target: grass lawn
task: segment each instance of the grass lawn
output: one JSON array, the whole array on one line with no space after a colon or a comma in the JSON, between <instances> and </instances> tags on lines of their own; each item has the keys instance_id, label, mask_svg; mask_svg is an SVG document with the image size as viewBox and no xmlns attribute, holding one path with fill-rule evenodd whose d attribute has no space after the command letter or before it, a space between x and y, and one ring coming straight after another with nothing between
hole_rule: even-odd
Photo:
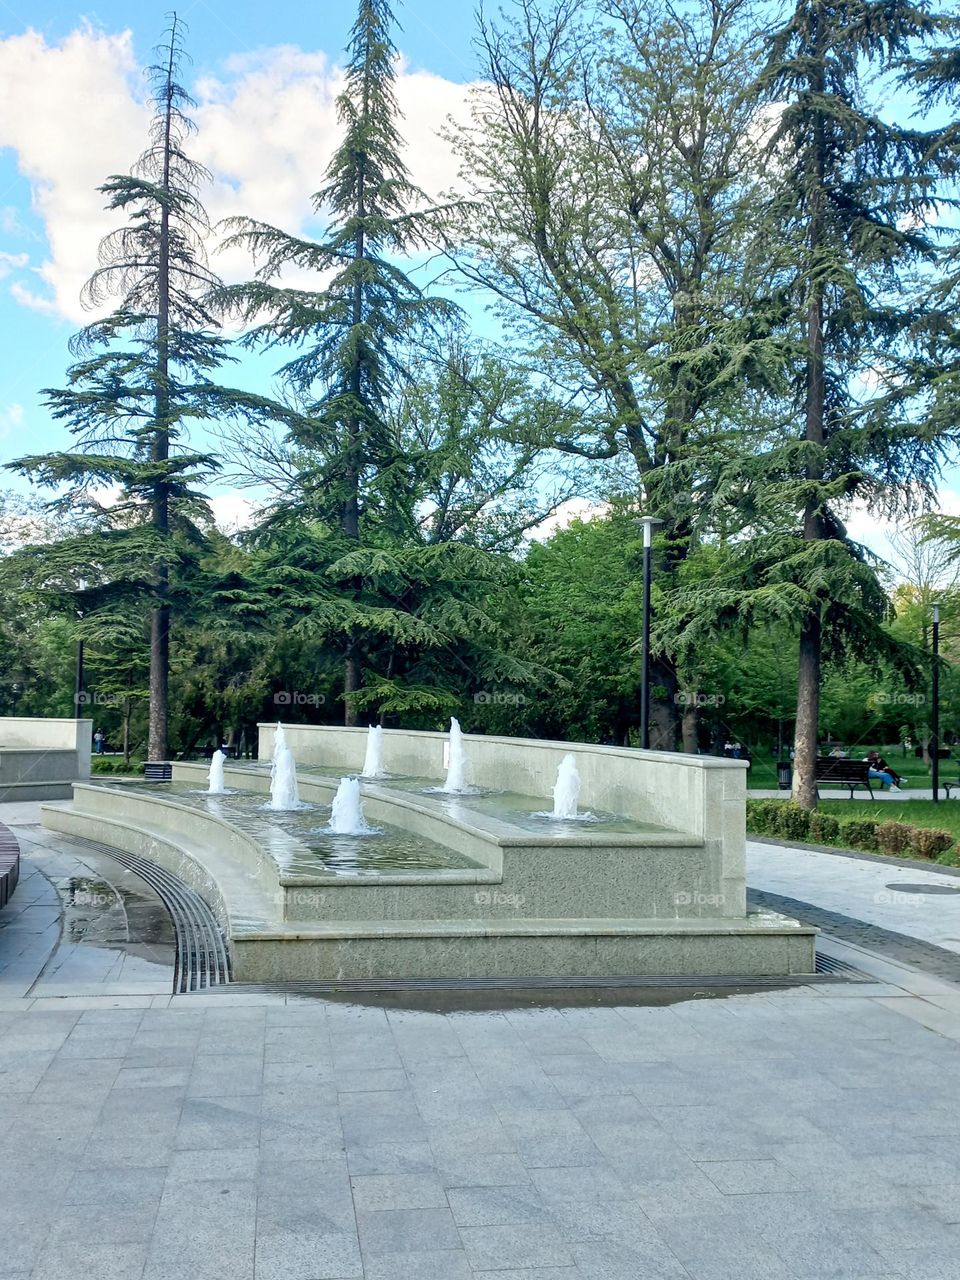
<instances>
[{"instance_id":1,"label":"grass lawn","mask_svg":"<svg viewBox=\"0 0 960 1280\"><path fill-rule=\"evenodd\" d=\"M903 822L919 827L946 829L960 839L960 800L942 800L936 804L930 799L904 800L900 802L873 803L868 800L825 800L822 793L818 810L840 819L860 819L878 822L889 821Z\"/></svg>"}]
</instances>

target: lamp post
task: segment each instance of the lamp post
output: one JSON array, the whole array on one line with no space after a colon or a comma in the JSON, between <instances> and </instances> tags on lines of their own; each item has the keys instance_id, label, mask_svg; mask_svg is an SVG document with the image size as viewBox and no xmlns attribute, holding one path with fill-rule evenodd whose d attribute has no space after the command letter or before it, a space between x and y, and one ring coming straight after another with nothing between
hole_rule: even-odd
<instances>
[{"instance_id":1,"label":"lamp post","mask_svg":"<svg viewBox=\"0 0 960 1280\"><path fill-rule=\"evenodd\" d=\"M939 799L939 760L940 718L939 695L939 603L934 603L932 607L932 650L933 656L932 679L932 709L931 713L932 765L931 775L933 800L936 804Z\"/></svg>"},{"instance_id":2,"label":"lamp post","mask_svg":"<svg viewBox=\"0 0 960 1280\"><path fill-rule=\"evenodd\" d=\"M84 690L84 642L81 634L77 641L75 668L74 711L74 718L81 719L81 706ZM81 579L78 583L78 592L84 592L87 585L86 581ZM83 608L77 608L76 613L77 618L82 621L83 615Z\"/></svg>"},{"instance_id":3,"label":"lamp post","mask_svg":"<svg viewBox=\"0 0 960 1280\"><path fill-rule=\"evenodd\" d=\"M649 516L642 516L637 521L643 528L643 610L642 633L641 713L641 749L649 749L650 670L650 629L651 607L652 553L652 539L654 526L662 524L662 520Z\"/></svg>"}]
</instances>

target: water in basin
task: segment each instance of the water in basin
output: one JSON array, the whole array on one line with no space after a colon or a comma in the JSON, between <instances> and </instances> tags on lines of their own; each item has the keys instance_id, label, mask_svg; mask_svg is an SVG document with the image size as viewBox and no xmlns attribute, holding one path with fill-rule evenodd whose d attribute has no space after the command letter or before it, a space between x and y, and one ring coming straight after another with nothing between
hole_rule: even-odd
<instances>
[{"instance_id":1,"label":"water in basin","mask_svg":"<svg viewBox=\"0 0 960 1280\"><path fill-rule=\"evenodd\" d=\"M263 807L264 795L247 790L212 796L184 782L148 783L136 780L109 779L99 785L124 788L189 805L219 817L255 838L285 875L338 874L348 875L399 874L429 870L479 870L477 862L447 847L384 824L366 834L332 834L323 823L330 807L318 804L305 809L267 812Z\"/></svg>"}]
</instances>

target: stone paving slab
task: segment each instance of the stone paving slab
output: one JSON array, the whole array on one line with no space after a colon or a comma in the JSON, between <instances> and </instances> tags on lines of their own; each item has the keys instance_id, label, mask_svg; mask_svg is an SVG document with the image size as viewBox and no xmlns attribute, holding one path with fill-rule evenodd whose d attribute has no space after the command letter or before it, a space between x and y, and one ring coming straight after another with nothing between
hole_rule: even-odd
<instances>
[{"instance_id":1,"label":"stone paving slab","mask_svg":"<svg viewBox=\"0 0 960 1280\"><path fill-rule=\"evenodd\" d=\"M825 948L868 974L870 983L807 985L715 999L689 988L666 1003L551 1005L426 1009L399 998L390 1007L241 990L174 996L149 990L119 992L108 982L0 986L0 1277L162 1280L603 1280L950 1280L960 1268L960 987L886 955L825 939ZM36 898L37 921L50 923L42 890Z\"/></svg>"},{"instance_id":2,"label":"stone paving slab","mask_svg":"<svg viewBox=\"0 0 960 1280\"><path fill-rule=\"evenodd\" d=\"M811 988L798 997L776 993L690 1001L667 1007L430 1013L379 1010L277 997L250 1006L177 996L160 1008L44 1000L9 1001L2 1013L1 1097L12 1084L0 1128L0 1226L9 1245L0 1253L0 1275L115 1277L300 1277L305 1280L501 1277L621 1277L801 1279L947 1275L960 1252L960 1069L960 991L942 1007L905 992L893 1000ZM609 1092L545 1096L529 1083L570 1058L616 1084ZM263 1071L269 1052L314 1056L332 1091L315 1100L312 1078L269 1083ZM362 1046L401 1064L340 1089L333 1064ZM178 1042L183 1065L149 1065L143 1045ZM501 1098L505 1078L511 1064L528 1083ZM244 1053L203 1053L219 1039ZM751 1048L742 1058L717 1049L735 1050L741 1033ZM943 1028L923 1026L916 1016L931 1011ZM673 1040L678 1023L689 1028L693 1039ZM689 1081L696 1091L664 1095ZM417 1136L397 1137L398 1122Z\"/></svg>"}]
</instances>

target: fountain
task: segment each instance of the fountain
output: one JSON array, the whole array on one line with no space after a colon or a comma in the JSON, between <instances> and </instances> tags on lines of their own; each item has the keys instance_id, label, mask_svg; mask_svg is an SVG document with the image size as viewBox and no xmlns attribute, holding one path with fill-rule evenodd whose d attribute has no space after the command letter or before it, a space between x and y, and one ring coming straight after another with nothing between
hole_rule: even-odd
<instances>
[{"instance_id":1,"label":"fountain","mask_svg":"<svg viewBox=\"0 0 960 1280\"><path fill-rule=\"evenodd\" d=\"M286 811L301 808L296 773L296 764L291 750L287 745L282 725L278 723L275 739L271 773L270 800L266 807L276 811Z\"/></svg>"},{"instance_id":2,"label":"fountain","mask_svg":"<svg viewBox=\"0 0 960 1280\"><path fill-rule=\"evenodd\" d=\"M441 791L445 793L458 794L464 792L468 789L466 785L467 762L462 741L462 731L458 720L453 716L450 723L449 740L449 754L448 769L445 781Z\"/></svg>"},{"instance_id":3,"label":"fountain","mask_svg":"<svg viewBox=\"0 0 960 1280\"><path fill-rule=\"evenodd\" d=\"M360 798L360 782L358 777L342 777L332 804L329 828L331 833L346 835L367 833L371 830L364 820Z\"/></svg>"},{"instance_id":4,"label":"fountain","mask_svg":"<svg viewBox=\"0 0 960 1280\"><path fill-rule=\"evenodd\" d=\"M383 727L370 725L369 728L364 762L361 775L366 778L381 778L385 776L385 770L383 766Z\"/></svg>"},{"instance_id":5,"label":"fountain","mask_svg":"<svg viewBox=\"0 0 960 1280\"><path fill-rule=\"evenodd\" d=\"M225 794L224 767L227 756L222 750L218 749L212 754L209 772L207 795L220 795Z\"/></svg>"},{"instance_id":6,"label":"fountain","mask_svg":"<svg viewBox=\"0 0 960 1280\"><path fill-rule=\"evenodd\" d=\"M578 818L578 802L581 784L575 757L572 753L568 753L563 758L558 769L557 781L553 791L554 803L552 817L556 819L569 820Z\"/></svg>"}]
</instances>

